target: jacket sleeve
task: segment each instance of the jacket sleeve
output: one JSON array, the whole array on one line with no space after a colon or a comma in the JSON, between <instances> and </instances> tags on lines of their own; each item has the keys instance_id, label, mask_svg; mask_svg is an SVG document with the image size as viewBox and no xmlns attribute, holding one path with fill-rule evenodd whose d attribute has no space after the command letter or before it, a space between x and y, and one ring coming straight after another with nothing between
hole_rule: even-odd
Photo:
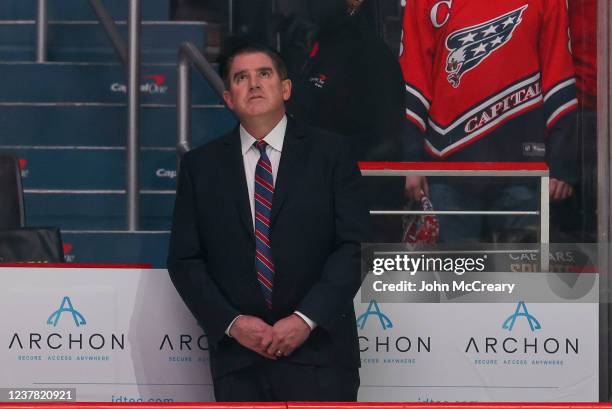
<instances>
[{"instance_id":1,"label":"jacket sleeve","mask_svg":"<svg viewBox=\"0 0 612 409\"><path fill-rule=\"evenodd\" d=\"M551 171L551 176L571 183L575 182L576 176L577 148L576 127L576 110L578 103L576 95L576 82L572 57L567 1L547 0L544 5L542 25L539 42L539 49L542 77L542 90L544 97L544 109L546 121L547 143L547 158Z\"/></svg>"},{"instance_id":2,"label":"jacket sleeve","mask_svg":"<svg viewBox=\"0 0 612 409\"><path fill-rule=\"evenodd\" d=\"M199 241L195 191L191 174L185 157L181 164L174 210L167 265L170 277L179 294L196 319L203 328L211 345L215 346L225 337L225 331L234 318L240 314L225 298L207 271L205 257Z\"/></svg>"},{"instance_id":3,"label":"jacket sleeve","mask_svg":"<svg viewBox=\"0 0 612 409\"><path fill-rule=\"evenodd\" d=\"M325 329L330 330L341 315L352 310L353 300L361 284L361 275L360 271L361 263L361 244L370 242L370 222L367 209L365 205L362 177L359 172L356 161L352 159L352 155L348 145L343 143L338 150L336 163L334 167L333 188L335 227L335 239L334 248L324 264L320 278L301 301L296 309Z\"/></svg>"},{"instance_id":4,"label":"jacket sleeve","mask_svg":"<svg viewBox=\"0 0 612 409\"><path fill-rule=\"evenodd\" d=\"M431 76L434 54L434 28L429 18L424 0L406 0L404 9L399 61L402 69L405 91L405 117L407 121L404 133L408 139L406 145L410 147L409 152L409 160L415 160L423 159L423 134L427 128L427 120L432 98L432 80Z\"/></svg>"}]
</instances>

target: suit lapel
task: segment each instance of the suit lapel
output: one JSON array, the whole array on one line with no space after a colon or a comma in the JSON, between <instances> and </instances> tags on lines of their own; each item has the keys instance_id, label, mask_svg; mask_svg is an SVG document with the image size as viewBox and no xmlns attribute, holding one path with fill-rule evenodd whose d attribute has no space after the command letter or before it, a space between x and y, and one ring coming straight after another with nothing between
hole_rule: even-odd
<instances>
[{"instance_id":1,"label":"suit lapel","mask_svg":"<svg viewBox=\"0 0 612 409\"><path fill-rule=\"evenodd\" d=\"M299 176L303 168L304 133L302 128L289 118L285 135L275 187L271 216L271 225L272 227L281 209L290 190L297 185L299 186Z\"/></svg>"},{"instance_id":2,"label":"suit lapel","mask_svg":"<svg viewBox=\"0 0 612 409\"><path fill-rule=\"evenodd\" d=\"M232 193L238 214L243 226L247 231L252 240L254 240L253 224L250 207L248 191L245 175L243 159L238 128L236 128L232 133L231 137L225 141L225 157L222 163L226 163L227 175L228 178L227 187Z\"/></svg>"}]
</instances>

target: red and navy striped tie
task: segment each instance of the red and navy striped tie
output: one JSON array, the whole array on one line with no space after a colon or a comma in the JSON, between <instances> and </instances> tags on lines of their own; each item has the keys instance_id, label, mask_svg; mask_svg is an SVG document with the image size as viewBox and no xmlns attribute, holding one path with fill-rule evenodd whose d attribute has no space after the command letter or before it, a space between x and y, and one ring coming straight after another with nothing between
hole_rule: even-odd
<instances>
[{"instance_id":1,"label":"red and navy striped tie","mask_svg":"<svg viewBox=\"0 0 612 409\"><path fill-rule=\"evenodd\" d=\"M254 144L261 154L257 164L255 174L254 205L255 213L255 224L256 254L255 263L257 278L264 296L268 308L272 308L272 297L275 269L270 244L270 221L274 188L274 183L271 163L266 153L266 143L263 141L259 141Z\"/></svg>"}]
</instances>

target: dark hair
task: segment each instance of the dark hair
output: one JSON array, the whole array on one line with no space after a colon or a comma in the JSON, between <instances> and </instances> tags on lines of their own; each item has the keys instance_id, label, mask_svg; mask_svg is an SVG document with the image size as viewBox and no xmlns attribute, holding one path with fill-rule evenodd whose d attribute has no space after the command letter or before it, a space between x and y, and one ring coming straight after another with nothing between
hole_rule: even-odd
<instances>
[{"instance_id":1,"label":"dark hair","mask_svg":"<svg viewBox=\"0 0 612 409\"><path fill-rule=\"evenodd\" d=\"M288 69L280 54L273 49L264 45L252 43L244 43L233 48L221 60L220 69L225 87L229 89L230 85L229 74L233 62L236 56L245 54L262 53L266 55L271 59L278 74L282 80L288 79Z\"/></svg>"}]
</instances>

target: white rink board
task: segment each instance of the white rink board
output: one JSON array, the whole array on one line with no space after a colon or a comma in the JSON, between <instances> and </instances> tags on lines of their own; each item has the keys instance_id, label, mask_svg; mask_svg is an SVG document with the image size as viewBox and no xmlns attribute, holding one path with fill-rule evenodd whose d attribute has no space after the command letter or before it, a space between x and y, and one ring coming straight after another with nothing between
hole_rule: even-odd
<instances>
[{"instance_id":1,"label":"white rink board","mask_svg":"<svg viewBox=\"0 0 612 409\"><path fill-rule=\"evenodd\" d=\"M0 271L4 282L0 290L0 318L3 324L1 329L0 380L2 387L76 388L78 401L213 401L206 338L177 294L165 270L44 268L20 268L2 267ZM516 311L517 304L363 304L356 298L357 315L374 312L358 321L364 328L359 330L362 362L360 401L598 401L598 304L526 304L529 313L542 327L532 331L527 317L518 315L511 331L502 328L504 321ZM56 314L62 305L66 310Z\"/></svg>"},{"instance_id":2,"label":"white rink board","mask_svg":"<svg viewBox=\"0 0 612 409\"><path fill-rule=\"evenodd\" d=\"M391 322L394 327L383 329L379 316L371 315L360 333L362 367L359 399L366 401L424 401L428 402L495 401L556 401L560 402L583 401L598 402L598 304L526 304L527 311L542 327L532 330L526 317L518 316L511 331L501 328L505 320L516 312L517 304L494 304L378 304L379 309ZM363 314L369 307L363 303L357 314Z\"/></svg>"}]
</instances>

